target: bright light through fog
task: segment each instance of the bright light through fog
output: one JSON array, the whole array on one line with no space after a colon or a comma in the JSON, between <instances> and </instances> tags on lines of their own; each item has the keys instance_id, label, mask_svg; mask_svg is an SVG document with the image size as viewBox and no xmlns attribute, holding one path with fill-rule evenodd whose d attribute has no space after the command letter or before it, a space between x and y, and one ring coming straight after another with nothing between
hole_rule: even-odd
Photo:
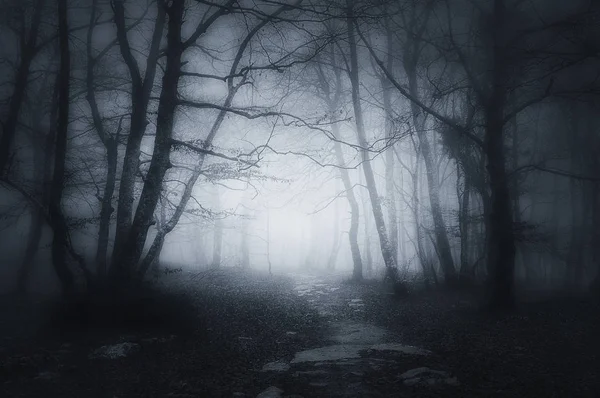
<instances>
[{"instance_id":1,"label":"bright light through fog","mask_svg":"<svg viewBox=\"0 0 600 398\"><path fill-rule=\"evenodd\" d=\"M324 269L337 239L340 248L335 268L349 270L352 266L347 239L348 207L347 200L340 194L341 184L336 177L338 170L333 167L320 174L302 174L311 164L307 160L294 157L277 157L260 171L270 177L250 187L239 181L223 181L230 189L225 188L214 185L205 186L195 194L206 206L217 212L222 211L229 213L223 219L221 265L234 266L243 264L243 245L248 246L249 265L254 269L267 270L270 262L274 273L310 268ZM161 257L162 261L204 268L211 265L215 234L215 221L207 221L208 225L203 228L193 221L188 225L181 225L169 236Z\"/></svg>"},{"instance_id":2,"label":"bright light through fog","mask_svg":"<svg viewBox=\"0 0 600 398\"><path fill-rule=\"evenodd\" d=\"M271 260L283 265L287 268L303 265L309 248L307 242L311 235L310 224L307 215L302 213L295 209L291 208L284 208L280 209L273 209L266 211L258 218L253 223L254 228L265 231L270 243L270 251Z\"/></svg>"}]
</instances>

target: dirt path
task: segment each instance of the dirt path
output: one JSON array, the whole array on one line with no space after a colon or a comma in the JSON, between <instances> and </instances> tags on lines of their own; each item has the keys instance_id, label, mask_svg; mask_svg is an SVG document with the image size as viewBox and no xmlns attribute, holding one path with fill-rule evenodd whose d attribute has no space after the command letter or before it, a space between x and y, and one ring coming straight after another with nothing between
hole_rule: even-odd
<instances>
[{"instance_id":1,"label":"dirt path","mask_svg":"<svg viewBox=\"0 0 600 398\"><path fill-rule=\"evenodd\" d=\"M352 285L344 282L344 276L276 275L227 268L216 272L178 274L166 277L158 291L119 307L88 306L73 312L47 312L55 321L32 335L36 320L52 307L19 305L12 300L0 301L0 393L0 397L88 397L92 398L167 397L189 398L210 397L265 398L358 397L599 397L600 385L598 377L598 308L587 303L559 301L524 306L516 313L494 317L477 311L477 301L468 294L444 291L416 293L400 300L386 295L381 284Z\"/></svg>"},{"instance_id":2,"label":"dirt path","mask_svg":"<svg viewBox=\"0 0 600 398\"><path fill-rule=\"evenodd\" d=\"M365 306L361 297L352 295L352 289L341 288L339 278L325 276L291 275L295 281L295 293L309 302L326 321L329 327L323 346L296 352L291 360L279 360L265 364L262 370L271 377L271 387L257 396L261 398L287 396L326 397L373 397L408 394L414 394L416 388L420 396L433 394L441 388L446 390L459 386L459 381L443 365L435 354L425 348L404 345L398 335L365 321Z\"/></svg>"}]
</instances>

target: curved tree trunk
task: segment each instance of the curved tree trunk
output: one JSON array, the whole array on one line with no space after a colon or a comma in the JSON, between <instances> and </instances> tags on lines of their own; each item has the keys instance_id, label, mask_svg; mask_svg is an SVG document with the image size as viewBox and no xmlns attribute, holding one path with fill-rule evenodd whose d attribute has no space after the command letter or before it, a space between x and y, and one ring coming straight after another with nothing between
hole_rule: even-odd
<instances>
[{"instance_id":1,"label":"curved tree trunk","mask_svg":"<svg viewBox=\"0 0 600 398\"><path fill-rule=\"evenodd\" d=\"M411 108L413 123L416 131L424 161L431 209L434 224L436 248L445 279L446 284L452 285L456 282L457 276L444 219L442 213L439 189L439 179L436 165L434 161L429 141L425 132L425 126L424 115L416 103L411 102ZM413 60L405 59L404 67L408 76L410 94L415 98L420 98L418 90L416 71L416 66Z\"/></svg>"},{"instance_id":2,"label":"curved tree trunk","mask_svg":"<svg viewBox=\"0 0 600 398\"><path fill-rule=\"evenodd\" d=\"M119 284L128 284L132 279L146 241L148 230L153 221L153 216L161 193L163 180L167 170L171 167L170 158L171 145L175 113L178 103L178 85L181 74L182 55L184 51L181 33L183 23L184 5L184 0L174 0L167 9L168 17L168 27L165 71L163 77L157 115L157 122L153 153L140 198L132 224L127 233L126 239L117 252L117 261L114 265L113 279Z\"/></svg>"},{"instance_id":3,"label":"curved tree trunk","mask_svg":"<svg viewBox=\"0 0 600 398\"><path fill-rule=\"evenodd\" d=\"M201 145L197 164L186 182L185 187L180 200L171 218L159 228L150 249L144 258L138 271L138 278L143 278L149 266L154 262L156 257L160 254L166 237L177 225L181 216L185 210L189 201L192 196L194 187L201 174L206 156L206 152L201 152L209 150L228 112L226 109L230 107L236 94L241 87L247 83L245 77L238 83L234 85L234 78L230 77L227 81L228 94L223 104L223 108L218 114L206 138ZM281 6L272 14L267 18L262 21L249 32L240 45L229 72L229 76L234 76L238 71L238 66L242 59L244 53L252 38L274 18L289 8L288 6ZM216 19L214 14L206 23L204 30Z\"/></svg>"},{"instance_id":4,"label":"curved tree trunk","mask_svg":"<svg viewBox=\"0 0 600 398\"><path fill-rule=\"evenodd\" d=\"M356 198L348 170L344 168L346 164L344 158L341 145L338 141L334 141L334 149L336 157L336 160L339 166L340 177L343 183L345 191L345 195L349 203L351 220L348 236L353 262L353 278L358 280L362 279L363 269L362 259L358 242L358 238L359 220L360 214L358 202ZM332 133L335 139L339 140L340 134L338 125L334 123L332 126Z\"/></svg>"},{"instance_id":5,"label":"curved tree trunk","mask_svg":"<svg viewBox=\"0 0 600 398\"><path fill-rule=\"evenodd\" d=\"M111 267L109 271L113 279L126 279L130 278L135 255L124 261L127 257L131 257L138 244L132 242L132 237L138 233L141 226L136 224L136 231L131 231L134 205L134 191L139 164L140 148L147 124L147 109L155 78L160 48L166 17L166 7L157 2L157 14L149 54L147 59L144 78L142 79L140 70L130 47L125 24L125 17L124 0L114 0L113 7L120 52L129 72L132 83L131 92L131 107L130 128L127 141L119 186L119 194L116 218L116 230ZM177 54L170 54L171 65ZM163 84L167 81L173 80L173 75L167 80L163 79ZM163 102L163 120L165 106Z\"/></svg>"},{"instance_id":6,"label":"curved tree trunk","mask_svg":"<svg viewBox=\"0 0 600 398\"><path fill-rule=\"evenodd\" d=\"M319 87L326 100L329 112L333 139L334 151L336 158L336 162L339 167L340 178L343 184L345 195L350 208L350 225L348 233L349 242L353 263L353 278L357 280L361 280L363 275L363 266L360 248L358 242L358 234L360 218L359 206L344 156L339 125L334 116L339 112L339 105L343 90L341 70L337 65L336 53L334 45L330 45L330 60L335 76L333 91L320 63L316 65L316 69Z\"/></svg>"},{"instance_id":7,"label":"curved tree trunk","mask_svg":"<svg viewBox=\"0 0 600 398\"><path fill-rule=\"evenodd\" d=\"M378 234L383 260L388 271L396 268L396 263L394 254L388 236L381 204L377 189L374 175L370 161L366 136L364 126L360 95L360 84L358 72L358 59L354 25L355 19L352 0L346 0L347 12L346 18L347 24L347 29L350 51L350 80L352 88L352 102L355 116L357 136L359 145L362 147L361 152L362 166L368 190L375 222Z\"/></svg>"}]
</instances>

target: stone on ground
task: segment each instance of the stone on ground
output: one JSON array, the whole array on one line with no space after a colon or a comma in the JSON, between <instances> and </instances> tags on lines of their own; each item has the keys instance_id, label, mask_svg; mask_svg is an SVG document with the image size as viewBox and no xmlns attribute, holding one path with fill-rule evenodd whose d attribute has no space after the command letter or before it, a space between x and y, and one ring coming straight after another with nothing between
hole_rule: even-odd
<instances>
[{"instance_id":1,"label":"stone on ground","mask_svg":"<svg viewBox=\"0 0 600 398\"><path fill-rule=\"evenodd\" d=\"M294 359L290 362L293 364L297 363L310 362L337 361L345 359L360 358L359 352L365 349L365 347L360 345L332 345L303 351L296 353Z\"/></svg>"},{"instance_id":2,"label":"stone on ground","mask_svg":"<svg viewBox=\"0 0 600 398\"><path fill-rule=\"evenodd\" d=\"M432 354L430 351L417 347L395 343L382 343L380 344L373 345L368 349L378 351L391 351L400 352L409 355L413 355L424 356Z\"/></svg>"},{"instance_id":3,"label":"stone on ground","mask_svg":"<svg viewBox=\"0 0 600 398\"><path fill-rule=\"evenodd\" d=\"M421 367L406 371L399 376L403 383L408 386L421 385L427 385L431 386L439 384L444 384L454 386L458 386L459 384L457 377L450 377L449 373L444 371L434 370L427 367Z\"/></svg>"},{"instance_id":4,"label":"stone on ground","mask_svg":"<svg viewBox=\"0 0 600 398\"><path fill-rule=\"evenodd\" d=\"M283 390L275 386L271 386L266 389L260 393L258 394L256 398L281 398L282 396Z\"/></svg>"},{"instance_id":5,"label":"stone on ground","mask_svg":"<svg viewBox=\"0 0 600 398\"><path fill-rule=\"evenodd\" d=\"M125 342L120 344L108 345L102 346L91 353L89 357L92 359L116 359L125 357L140 350L140 345L135 343Z\"/></svg>"},{"instance_id":6,"label":"stone on ground","mask_svg":"<svg viewBox=\"0 0 600 398\"><path fill-rule=\"evenodd\" d=\"M282 361L273 361L275 362L270 362L266 364L262 367L262 371L265 372L285 372L289 370L291 366L287 363Z\"/></svg>"}]
</instances>

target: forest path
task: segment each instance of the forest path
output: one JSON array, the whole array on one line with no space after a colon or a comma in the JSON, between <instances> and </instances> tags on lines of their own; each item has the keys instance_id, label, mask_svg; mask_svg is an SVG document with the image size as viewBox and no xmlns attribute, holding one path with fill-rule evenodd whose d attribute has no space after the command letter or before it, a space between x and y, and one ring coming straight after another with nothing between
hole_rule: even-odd
<instances>
[{"instance_id":1,"label":"forest path","mask_svg":"<svg viewBox=\"0 0 600 398\"><path fill-rule=\"evenodd\" d=\"M0 298L0 397L68 397L111 398L146 397L151 398L252 397L281 397L286 398L339 397L600 397L598 330L598 305L579 301L558 300L523 305L519 312L494 317L479 311L477 298L468 293L446 291L415 292L401 299L388 295L381 283L352 284L343 281L349 275L270 275L260 271L231 269L170 274L157 281L156 288L125 304L103 306L101 301L73 307L58 303L15 300L13 296Z\"/></svg>"},{"instance_id":2,"label":"forest path","mask_svg":"<svg viewBox=\"0 0 600 398\"><path fill-rule=\"evenodd\" d=\"M290 276L295 280L295 294L307 300L310 304L328 324L328 330L323 346L296 352L291 361L280 360L265 364L262 370L272 375L271 387L258 395L259 398L280 397L374 397L389 396L393 392L394 396L414 396L416 388L421 397L440 389L458 385L458 380L440 366L440 358L427 349L402 344L400 336L365 321L365 305L358 289L353 289L352 285L342 282L338 276L295 274Z\"/></svg>"}]
</instances>

